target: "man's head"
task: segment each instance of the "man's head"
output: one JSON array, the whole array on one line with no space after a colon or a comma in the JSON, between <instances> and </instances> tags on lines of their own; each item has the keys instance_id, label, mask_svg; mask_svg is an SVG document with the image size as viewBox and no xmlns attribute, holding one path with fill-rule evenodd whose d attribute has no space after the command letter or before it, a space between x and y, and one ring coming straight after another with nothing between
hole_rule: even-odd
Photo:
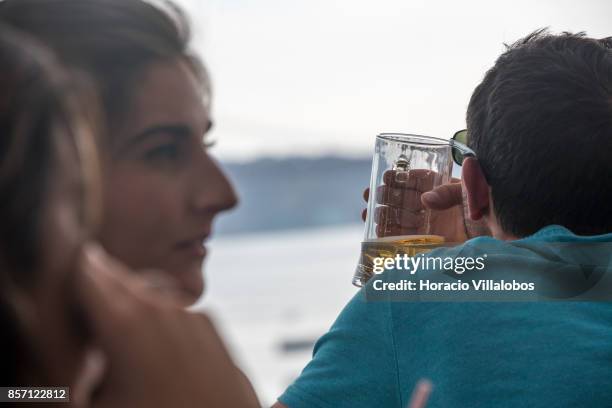
<instances>
[{"instance_id":1,"label":"man's head","mask_svg":"<svg viewBox=\"0 0 612 408\"><path fill-rule=\"evenodd\" d=\"M468 159L464 165L464 186L467 191L470 214L473 219L486 217L495 235L502 237L520 237L529 235L548 225L555 224L563 225L577 234L595 234L612 232L612 89L612 41L591 39L579 34L550 35L544 30L540 30L513 44L501 55L472 95L467 112L467 123L470 147L476 151L478 159Z\"/></svg>"}]
</instances>

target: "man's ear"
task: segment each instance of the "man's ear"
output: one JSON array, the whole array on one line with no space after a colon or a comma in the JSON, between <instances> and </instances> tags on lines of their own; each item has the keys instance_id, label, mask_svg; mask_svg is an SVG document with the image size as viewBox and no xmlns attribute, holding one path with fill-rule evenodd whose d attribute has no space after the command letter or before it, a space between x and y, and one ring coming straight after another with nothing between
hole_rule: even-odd
<instances>
[{"instance_id":1,"label":"man's ear","mask_svg":"<svg viewBox=\"0 0 612 408\"><path fill-rule=\"evenodd\" d=\"M489 187L481 167L477 159L473 157L470 157L465 159L462 165L462 182L464 190L467 195L467 201L469 216L474 221L480 220L483 216L488 214L490 207L490 202Z\"/></svg>"}]
</instances>

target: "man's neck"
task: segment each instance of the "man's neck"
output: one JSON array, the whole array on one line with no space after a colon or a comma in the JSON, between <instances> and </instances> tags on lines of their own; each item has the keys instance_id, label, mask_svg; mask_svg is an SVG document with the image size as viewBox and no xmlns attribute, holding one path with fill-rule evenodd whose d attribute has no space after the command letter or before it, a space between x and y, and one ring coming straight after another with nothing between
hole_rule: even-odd
<instances>
[{"instance_id":1,"label":"man's neck","mask_svg":"<svg viewBox=\"0 0 612 408\"><path fill-rule=\"evenodd\" d=\"M499 224L496 219L490 220L492 219L486 219L486 223L490 231L492 236L497 239L504 241L511 241L516 240L522 238L507 232L503 230Z\"/></svg>"}]
</instances>

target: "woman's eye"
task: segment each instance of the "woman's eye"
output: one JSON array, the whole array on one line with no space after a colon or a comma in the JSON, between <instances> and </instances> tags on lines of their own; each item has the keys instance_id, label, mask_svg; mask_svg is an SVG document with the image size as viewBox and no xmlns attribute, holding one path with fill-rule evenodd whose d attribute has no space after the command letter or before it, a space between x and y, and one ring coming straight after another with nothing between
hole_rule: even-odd
<instances>
[{"instance_id":1,"label":"woman's eye","mask_svg":"<svg viewBox=\"0 0 612 408\"><path fill-rule=\"evenodd\" d=\"M178 145L174 144L169 144L156 147L146 152L145 157L146 159L151 161L164 160L174 160L178 159L180 153Z\"/></svg>"}]
</instances>

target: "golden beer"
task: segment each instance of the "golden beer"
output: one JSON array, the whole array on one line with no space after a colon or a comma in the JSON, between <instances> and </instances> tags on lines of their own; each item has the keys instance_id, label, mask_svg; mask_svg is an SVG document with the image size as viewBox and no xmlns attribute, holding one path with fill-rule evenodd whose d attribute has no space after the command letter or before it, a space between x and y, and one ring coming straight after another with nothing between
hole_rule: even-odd
<instances>
[{"instance_id":1,"label":"golden beer","mask_svg":"<svg viewBox=\"0 0 612 408\"><path fill-rule=\"evenodd\" d=\"M414 256L418 254L430 251L435 248L442 245L445 241L444 237L436 235L405 235L374 239L362 242L362 248L360 258L353 282L357 286L364 286L374 274L374 258L395 258L398 254L402 256L405 254L410 257Z\"/></svg>"}]
</instances>

